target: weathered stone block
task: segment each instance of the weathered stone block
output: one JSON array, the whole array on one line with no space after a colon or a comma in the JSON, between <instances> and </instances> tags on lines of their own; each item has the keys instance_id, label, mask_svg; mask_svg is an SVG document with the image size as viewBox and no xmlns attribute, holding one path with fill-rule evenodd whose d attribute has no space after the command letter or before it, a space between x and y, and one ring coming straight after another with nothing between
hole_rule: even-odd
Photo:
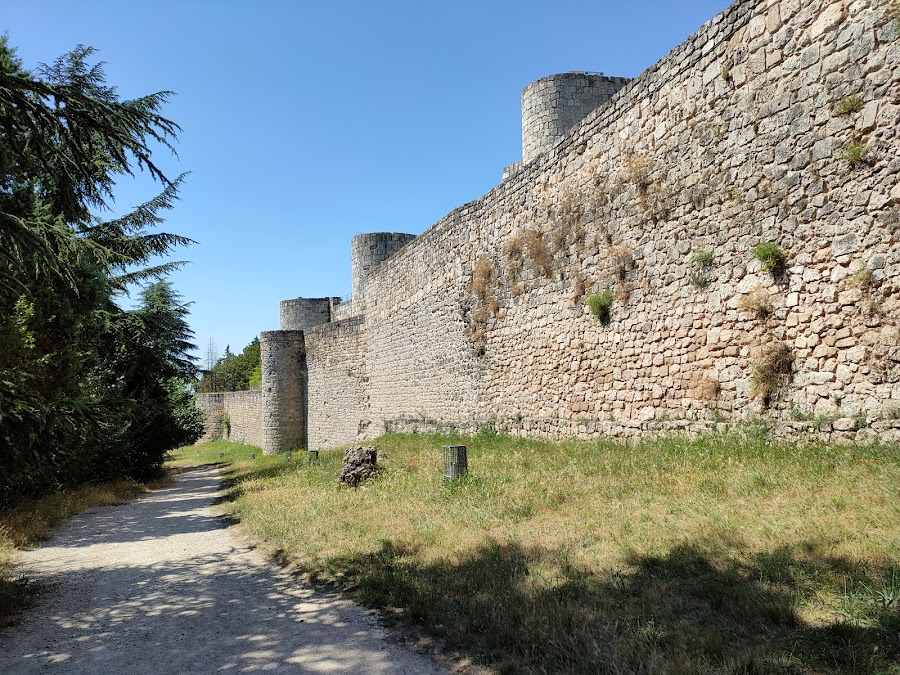
<instances>
[{"instance_id":1,"label":"weathered stone block","mask_svg":"<svg viewBox=\"0 0 900 675\"><path fill-rule=\"evenodd\" d=\"M346 449L338 481L355 488L365 481L373 477L378 472L377 461L377 449L373 446L357 446Z\"/></svg>"}]
</instances>

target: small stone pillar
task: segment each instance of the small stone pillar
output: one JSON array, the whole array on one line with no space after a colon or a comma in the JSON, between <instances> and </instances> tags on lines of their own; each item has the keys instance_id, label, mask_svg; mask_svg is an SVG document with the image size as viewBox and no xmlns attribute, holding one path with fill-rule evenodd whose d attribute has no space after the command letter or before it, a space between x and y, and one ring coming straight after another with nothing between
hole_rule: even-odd
<instances>
[{"instance_id":1,"label":"small stone pillar","mask_svg":"<svg viewBox=\"0 0 900 675\"><path fill-rule=\"evenodd\" d=\"M269 454L306 447L307 441L307 372L304 333L298 330L262 331L260 338L262 373L262 420L263 454Z\"/></svg>"}]
</instances>

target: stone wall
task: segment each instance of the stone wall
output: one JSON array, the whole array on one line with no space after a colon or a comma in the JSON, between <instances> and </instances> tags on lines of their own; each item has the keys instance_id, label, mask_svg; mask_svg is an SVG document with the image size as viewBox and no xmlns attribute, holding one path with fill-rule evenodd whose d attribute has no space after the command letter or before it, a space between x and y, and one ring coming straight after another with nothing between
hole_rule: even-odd
<instances>
[{"instance_id":1,"label":"stone wall","mask_svg":"<svg viewBox=\"0 0 900 675\"><path fill-rule=\"evenodd\" d=\"M900 406L900 215L898 107L900 41L879 3L865 0L743 0L704 25L699 32L590 115L555 146L480 199L455 210L367 275L364 291L368 412L359 414L371 437L399 420L429 420L438 425L505 424L520 434L558 436L624 432L666 423L714 425L760 414L788 422L816 416L873 422ZM754 246L774 242L786 254L782 268L768 273L753 254ZM609 323L592 316L586 299L609 292ZM329 412L310 406L310 419Z\"/></svg>"},{"instance_id":2,"label":"stone wall","mask_svg":"<svg viewBox=\"0 0 900 675\"><path fill-rule=\"evenodd\" d=\"M352 301L348 301L341 298L334 298L331 305L331 321L339 321L350 318L354 316Z\"/></svg>"},{"instance_id":3,"label":"stone wall","mask_svg":"<svg viewBox=\"0 0 900 675\"><path fill-rule=\"evenodd\" d=\"M361 316L321 326L305 333L308 374L308 399L309 409L314 412L308 418L308 443L310 449L322 449L331 447L369 435L368 420L368 377L366 369L366 339L364 323Z\"/></svg>"},{"instance_id":4,"label":"stone wall","mask_svg":"<svg viewBox=\"0 0 900 675\"><path fill-rule=\"evenodd\" d=\"M262 397L260 390L197 394L197 405L204 414L205 434L198 442L203 443L221 439L262 447L262 427L261 423Z\"/></svg>"},{"instance_id":5,"label":"stone wall","mask_svg":"<svg viewBox=\"0 0 900 675\"><path fill-rule=\"evenodd\" d=\"M308 445L316 449L351 442L389 430L455 429L472 432L487 426L512 433L545 437L627 435L678 429L697 433L761 415L785 438L820 435L831 441L873 436L900 441L900 98L900 42L895 24L876 0L740 0L567 132L539 125L533 107L555 103L550 88L523 95L523 146L530 160L517 163L493 191L453 211L420 236L378 233L352 239L352 299L291 300L283 330L261 334L263 369L261 437L267 452ZM580 103L567 95L558 99L574 110Z\"/></svg>"},{"instance_id":6,"label":"stone wall","mask_svg":"<svg viewBox=\"0 0 900 675\"><path fill-rule=\"evenodd\" d=\"M225 438L231 441L261 447L263 443L262 430L262 394L260 390L230 392L224 395L224 410L228 419L228 428Z\"/></svg>"},{"instance_id":7,"label":"stone wall","mask_svg":"<svg viewBox=\"0 0 900 675\"><path fill-rule=\"evenodd\" d=\"M204 419L204 435L196 442L201 443L206 443L223 438L225 434L224 429L225 393L203 393L197 395L196 400L197 408L202 412Z\"/></svg>"}]
</instances>

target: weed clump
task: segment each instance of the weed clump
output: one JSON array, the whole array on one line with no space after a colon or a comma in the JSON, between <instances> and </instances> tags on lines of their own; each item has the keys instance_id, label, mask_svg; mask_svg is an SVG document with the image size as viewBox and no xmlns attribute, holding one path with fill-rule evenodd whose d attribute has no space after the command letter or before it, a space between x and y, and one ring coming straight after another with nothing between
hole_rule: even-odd
<instances>
[{"instance_id":1,"label":"weed clump","mask_svg":"<svg viewBox=\"0 0 900 675\"><path fill-rule=\"evenodd\" d=\"M616 277L621 281L625 280L628 271L633 264L633 249L626 244L620 243L609 247L608 254L612 262Z\"/></svg>"},{"instance_id":2,"label":"weed clump","mask_svg":"<svg viewBox=\"0 0 900 675\"><path fill-rule=\"evenodd\" d=\"M793 355L789 347L781 342L776 342L763 348L757 361L753 367L751 377L751 398L759 399L764 407L768 407L774 395L786 382L792 370L793 364Z\"/></svg>"},{"instance_id":3,"label":"weed clump","mask_svg":"<svg viewBox=\"0 0 900 675\"><path fill-rule=\"evenodd\" d=\"M741 302L741 308L746 311L753 314L759 322L764 322L768 320L774 312L769 293L763 287L756 287L752 292L742 297Z\"/></svg>"},{"instance_id":4,"label":"weed clump","mask_svg":"<svg viewBox=\"0 0 900 675\"><path fill-rule=\"evenodd\" d=\"M513 284L517 281L519 270L524 253L524 247L521 235L514 235L507 240L504 245L504 254L506 258L505 268L508 276Z\"/></svg>"},{"instance_id":5,"label":"weed clump","mask_svg":"<svg viewBox=\"0 0 900 675\"><path fill-rule=\"evenodd\" d=\"M707 401L711 401L718 398L721 392L721 385L720 381L708 375L703 375L696 380L693 387L695 396L700 400Z\"/></svg>"},{"instance_id":6,"label":"weed clump","mask_svg":"<svg viewBox=\"0 0 900 675\"><path fill-rule=\"evenodd\" d=\"M778 275L784 272L786 259L784 251L779 244L769 241L762 241L752 248L752 252L755 258L759 261L762 272Z\"/></svg>"},{"instance_id":7,"label":"weed clump","mask_svg":"<svg viewBox=\"0 0 900 675\"><path fill-rule=\"evenodd\" d=\"M629 182L633 183L639 195L646 196L651 185L650 170L650 162L646 157L634 154L626 157L624 160L625 176Z\"/></svg>"},{"instance_id":8,"label":"weed clump","mask_svg":"<svg viewBox=\"0 0 900 675\"><path fill-rule=\"evenodd\" d=\"M869 163L871 159L871 152L868 145L858 140L852 140L837 150L837 156L844 160L852 167Z\"/></svg>"},{"instance_id":9,"label":"weed clump","mask_svg":"<svg viewBox=\"0 0 900 675\"><path fill-rule=\"evenodd\" d=\"M848 276L845 283L852 288L857 288L862 291L865 292L871 291L874 286L874 278L872 272L864 265Z\"/></svg>"},{"instance_id":10,"label":"weed clump","mask_svg":"<svg viewBox=\"0 0 900 675\"><path fill-rule=\"evenodd\" d=\"M847 116L861 111L863 106L862 98L858 93L844 98L837 102L834 107L834 114L837 116Z\"/></svg>"},{"instance_id":11,"label":"weed clump","mask_svg":"<svg viewBox=\"0 0 900 675\"><path fill-rule=\"evenodd\" d=\"M607 325L611 322L611 309L613 302L613 295L609 289L607 289L600 293L594 293L588 296L587 300L587 304L592 314L599 319L602 324Z\"/></svg>"},{"instance_id":12,"label":"weed clump","mask_svg":"<svg viewBox=\"0 0 900 675\"><path fill-rule=\"evenodd\" d=\"M488 298L488 294L491 287L494 275L493 265L490 259L482 257L477 260L473 268L472 281L470 285L470 291L479 298L482 302L486 302Z\"/></svg>"},{"instance_id":13,"label":"weed clump","mask_svg":"<svg viewBox=\"0 0 900 675\"><path fill-rule=\"evenodd\" d=\"M552 270L552 256L549 248L539 232L533 230L529 230L525 232L524 243L529 258L538 272L544 275L549 275Z\"/></svg>"},{"instance_id":14,"label":"weed clump","mask_svg":"<svg viewBox=\"0 0 900 675\"><path fill-rule=\"evenodd\" d=\"M714 262L714 256L711 250L703 249L695 249L692 255L691 262L691 271L689 277L690 282L693 287L697 289L702 290L708 287L712 280L712 270Z\"/></svg>"}]
</instances>

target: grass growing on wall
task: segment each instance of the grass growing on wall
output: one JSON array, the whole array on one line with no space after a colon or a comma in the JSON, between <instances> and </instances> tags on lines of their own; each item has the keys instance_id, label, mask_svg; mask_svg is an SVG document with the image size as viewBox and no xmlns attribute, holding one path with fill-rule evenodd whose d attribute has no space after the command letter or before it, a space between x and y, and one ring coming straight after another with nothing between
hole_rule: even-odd
<instances>
[{"instance_id":1,"label":"grass growing on wall","mask_svg":"<svg viewBox=\"0 0 900 675\"><path fill-rule=\"evenodd\" d=\"M73 516L92 508L123 503L143 493L146 489L145 485L132 481L121 481L112 483L85 486L77 489L67 490L24 503L12 509L0 512L0 627L9 615L26 604L34 589L26 579L16 577L13 572L13 564L18 550L33 547L49 537L54 529Z\"/></svg>"},{"instance_id":2,"label":"grass growing on wall","mask_svg":"<svg viewBox=\"0 0 900 675\"><path fill-rule=\"evenodd\" d=\"M265 541L316 579L339 583L361 600L444 640L450 648L505 673L898 673L900 618L900 461L896 446L801 447L773 442L750 429L692 440L675 436L632 444L609 441L552 444L497 435L472 438L395 434L375 440L383 472L363 490L338 486L341 452L323 452L318 464L305 463L305 453L247 460L248 449L226 444L181 450L179 463L218 460L219 451L230 453L226 474L228 508L254 536ZM467 442L471 475L452 484L441 480L441 444Z\"/></svg>"}]
</instances>

